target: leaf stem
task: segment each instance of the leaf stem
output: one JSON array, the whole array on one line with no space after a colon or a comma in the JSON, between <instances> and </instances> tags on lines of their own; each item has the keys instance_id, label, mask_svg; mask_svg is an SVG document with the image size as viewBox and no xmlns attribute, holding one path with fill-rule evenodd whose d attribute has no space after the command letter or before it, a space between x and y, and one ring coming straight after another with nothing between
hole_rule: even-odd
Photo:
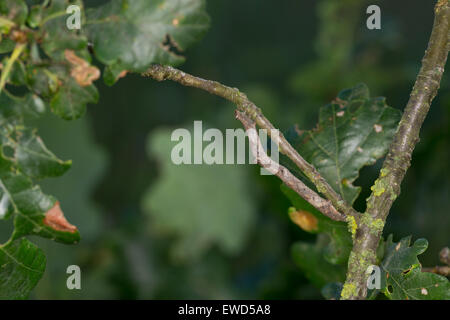
<instances>
[{"instance_id":1,"label":"leaf stem","mask_svg":"<svg viewBox=\"0 0 450 320\"><path fill-rule=\"evenodd\" d=\"M0 93L1 93L6 83L8 77L13 65L15 62L19 57L23 51L26 46L26 43L18 43L9 58L7 63L5 67L2 71L0 79Z\"/></svg>"}]
</instances>

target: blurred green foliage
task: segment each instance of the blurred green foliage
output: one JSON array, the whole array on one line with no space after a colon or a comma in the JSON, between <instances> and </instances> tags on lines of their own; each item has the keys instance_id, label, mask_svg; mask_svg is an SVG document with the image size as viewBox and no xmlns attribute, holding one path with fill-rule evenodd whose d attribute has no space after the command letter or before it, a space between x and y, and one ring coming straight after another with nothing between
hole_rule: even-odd
<instances>
[{"instance_id":1,"label":"blurred green foliage","mask_svg":"<svg viewBox=\"0 0 450 320\"><path fill-rule=\"evenodd\" d=\"M197 178L177 183L183 176L165 172L164 154L157 148L146 148L148 142L161 138L161 128L189 128L194 120L201 120L220 129L240 127L234 119L232 106L213 96L171 83L158 83L130 74L112 88L99 84L100 104L89 106L86 118L69 123L50 117L39 122L40 131L49 148L64 159L73 159L73 168L63 178L43 184L43 189L59 198L68 219L78 226L83 237L80 245L69 247L38 240L48 259L44 278L34 291L32 298L125 298L129 299L174 298L321 298L320 290L308 281L291 256L291 245L299 240L313 244L316 237L303 231L289 221L287 213L290 202L280 190L279 179L260 175L257 166L228 166L196 169ZM402 110L406 103L426 45L432 22L432 1L371 1L382 7L382 31L368 31L365 26L367 1L345 0L295 1L291 0L272 1L244 0L237 5L231 1L208 1L207 10L211 17L211 28L201 44L186 52L187 63L181 68L191 73L240 88L262 108L267 117L283 130L297 123L301 129L312 129L317 121L319 108L332 100L341 89L365 81L374 96L385 96L389 105ZM399 238L410 234L429 239L429 249L420 257L424 267L438 264L438 249L449 245L450 215L450 175L448 170L450 143L450 108L449 75L447 71L437 99L427 119L410 169L402 186L403 192L395 204L387 223L385 234L393 233ZM215 203L207 204L208 220L198 224L192 218L206 213L199 212L198 196L184 197L183 189L203 190L206 179L216 179L212 185ZM354 184L363 188L356 202L357 209L363 210L380 162L372 168L364 168ZM69 264L79 264L82 270L82 291L68 291L65 285L66 269ZM190 251L189 242L196 244L195 234L207 236L207 245L180 260L172 249L183 240L181 250ZM172 220L162 225L158 221L166 208L173 211ZM232 250L223 250L222 240L234 237ZM221 183L220 177L226 175L229 183ZM107 1L89 1L93 6ZM231 192L229 185L236 182Z\"/></svg>"},{"instance_id":2,"label":"blurred green foliage","mask_svg":"<svg viewBox=\"0 0 450 320\"><path fill-rule=\"evenodd\" d=\"M248 168L237 166L232 167L217 165L176 165L169 161L172 149L176 143L170 141L173 129L160 129L155 131L150 136L148 152L157 158L159 167L160 176L157 181L146 193L143 200L143 209L150 217L149 221L151 233L173 234L179 239L170 253L174 259L188 260L194 260L203 254L214 245L226 254L234 255L240 251L254 222L254 204L252 200L251 188L246 173Z\"/></svg>"}]
</instances>

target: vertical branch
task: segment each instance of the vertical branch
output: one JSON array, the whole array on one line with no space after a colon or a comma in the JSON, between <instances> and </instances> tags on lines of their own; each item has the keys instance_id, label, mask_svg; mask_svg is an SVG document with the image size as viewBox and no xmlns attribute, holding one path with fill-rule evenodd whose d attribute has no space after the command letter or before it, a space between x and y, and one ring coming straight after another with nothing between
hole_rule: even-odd
<instances>
[{"instance_id":1,"label":"vertical branch","mask_svg":"<svg viewBox=\"0 0 450 320\"><path fill-rule=\"evenodd\" d=\"M358 226L353 249L350 256L348 267L347 279L341 295L342 299L364 299L367 293L365 272L370 265L375 264L376 258L375 254L388 213L393 203L400 193L400 185L410 165L412 154L415 146L419 140L419 132L429 110L431 103L438 91L446 62L449 48L450 14L450 0L439 0L435 7L435 19L427 50L422 61L422 66L418 75L409 100L385 161L379 177L372 188L373 192L367 201L367 212L357 221Z\"/></svg>"}]
</instances>

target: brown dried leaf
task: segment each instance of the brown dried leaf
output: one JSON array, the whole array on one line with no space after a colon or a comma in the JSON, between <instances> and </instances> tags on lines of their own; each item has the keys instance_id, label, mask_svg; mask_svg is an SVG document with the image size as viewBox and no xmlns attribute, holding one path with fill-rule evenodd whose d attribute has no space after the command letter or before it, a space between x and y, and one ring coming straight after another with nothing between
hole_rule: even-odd
<instances>
[{"instance_id":1,"label":"brown dried leaf","mask_svg":"<svg viewBox=\"0 0 450 320\"><path fill-rule=\"evenodd\" d=\"M57 201L53 207L49 210L46 213L43 223L57 231L65 232L69 232L73 233L77 231L77 227L69 223L66 219L60 207L59 201Z\"/></svg>"},{"instance_id":2,"label":"brown dried leaf","mask_svg":"<svg viewBox=\"0 0 450 320\"><path fill-rule=\"evenodd\" d=\"M72 65L71 71L71 75L81 87L91 85L93 81L97 80L100 76L100 70L94 66L91 66L88 62L81 58L76 55L73 50L65 50L65 56L66 60Z\"/></svg>"},{"instance_id":3,"label":"brown dried leaf","mask_svg":"<svg viewBox=\"0 0 450 320\"><path fill-rule=\"evenodd\" d=\"M303 210L289 210L289 216L292 221L293 222L301 228L307 232L316 231L318 230L318 220L314 215L307 211Z\"/></svg>"}]
</instances>

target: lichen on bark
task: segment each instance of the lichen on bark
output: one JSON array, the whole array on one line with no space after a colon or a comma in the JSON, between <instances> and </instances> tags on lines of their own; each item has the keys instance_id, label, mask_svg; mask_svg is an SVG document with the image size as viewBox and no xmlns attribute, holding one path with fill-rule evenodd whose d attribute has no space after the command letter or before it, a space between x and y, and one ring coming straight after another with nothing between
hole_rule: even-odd
<instances>
[{"instance_id":1,"label":"lichen on bark","mask_svg":"<svg viewBox=\"0 0 450 320\"><path fill-rule=\"evenodd\" d=\"M379 177L372 188L372 194L367 200L367 209L365 214L359 218L359 227L354 240L354 246L349 259L347 277L344 289L341 294L341 299L365 299L367 292L365 274L362 269L365 265L375 264L376 258L374 253L377 249L386 218L393 203L400 193L400 185L410 165L412 153L419 140L419 133L423 122L429 110L432 101L437 93L444 70L449 48L450 0L440 0L436 3L434 23L427 50L422 61L422 66L394 138Z\"/></svg>"}]
</instances>

